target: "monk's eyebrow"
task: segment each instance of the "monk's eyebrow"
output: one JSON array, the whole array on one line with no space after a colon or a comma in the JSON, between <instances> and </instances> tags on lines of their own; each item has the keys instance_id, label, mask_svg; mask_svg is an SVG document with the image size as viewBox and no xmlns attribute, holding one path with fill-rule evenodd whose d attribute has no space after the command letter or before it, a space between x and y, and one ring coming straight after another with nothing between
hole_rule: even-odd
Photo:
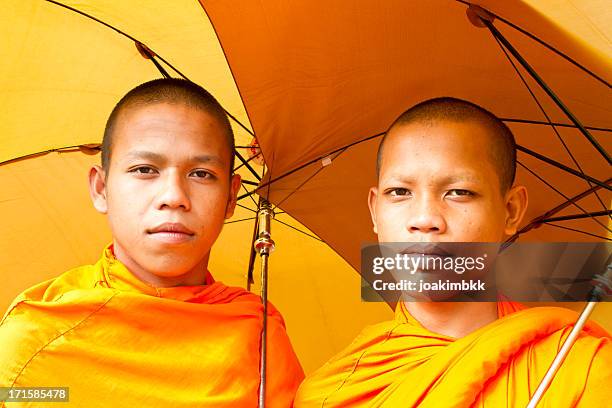
<instances>
[{"instance_id":1,"label":"monk's eyebrow","mask_svg":"<svg viewBox=\"0 0 612 408\"><path fill-rule=\"evenodd\" d=\"M463 182L473 182L477 183L482 181L480 178L472 174L466 173L462 173L460 174L455 174L444 177L436 180L439 184L445 185ZM399 174L392 174L388 180L392 183L401 183L407 185L413 184L417 182L416 178L406 176Z\"/></svg>"},{"instance_id":2,"label":"monk's eyebrow","mask_svg":"<svg viewBox=\"0 0 612 408\"><path fill-rule=\"evenodd\" d=\"M165 163L167 159L165 155L149 151L145 151L137 150L138 151L133 151L127 154L127 159L138 160L147 160L152 162L161 163ZM189 162L193 164L207 164L211 163L223 166L225 163L221 158L215 155L194 155L189 157Z\"/></svg>"},{"instance_id":3,"label":"monk's eyebrow","mask_svg":"<svg viewBox=\"0 0 612 408\"><path fill-rule=\"evenodd\" d=\"M482 180L481 179L471 174L460 174L456 175L452 175L447 177L442 178L440 181L444 184L450 184L462 182L479 182Z\"/></svg>"},{"instance_id":4,"label":"monk's eyebrow","mask_svg":"<svg viewBox=\"0 0 612 408\"><path fill-rule=\"evenodd\" d=\"M127 158L130 159L142 159L156 162L160 162L165 161L165 157L161 154L149 151L132 151L127 154Z\"/></svg>"},{"instance_id":5,"label":"monk's eyebrow","mask_svg":"<svg viewBox=\"0 0 612 408\"><path fill-rule=\"evenodd\" d=\"M400 174L391 174L388 178L387 180L392 183L396 183L409 184L413 183L415 180L411 177L407 177Z\"/></svg>"},{"instance_id":6,"label":"monk's eyebrow","mask_svg":"<svg viewBox=\"0 0 612 408\"><path fill-rule=\"evenodd\" d=\"M202 163L204 164L211 163L219 165L225 165L225 162L219 157L215 155L195 155L190 158L191 163Z\"/></svg>"}]
</instances>

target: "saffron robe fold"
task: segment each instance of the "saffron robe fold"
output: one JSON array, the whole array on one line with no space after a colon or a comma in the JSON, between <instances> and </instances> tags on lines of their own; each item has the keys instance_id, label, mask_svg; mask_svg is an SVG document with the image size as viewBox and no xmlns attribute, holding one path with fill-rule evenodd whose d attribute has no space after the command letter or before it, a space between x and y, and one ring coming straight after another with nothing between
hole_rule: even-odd
<instances>
[{"instance_id":1,"label":"saffron robe fold","mask_svg":"<svg viewBox=\"0 0 612 408\"><path fill-rule=\"evenodd\" d=\"M527 309L518 303L499 301L498 306L498 320L462 338L457 339L428 331L409 314L402 302L397 305L395 320L365 328L351 345L306 379L299 389L294 403L297 408L316 407L525 407L577 319L577 313L564 308L542 307ZM612 382L612 347L610 335L596 324L588 322L540 403L539 408L588 407L610 406L610 386Z\"/></svg>"},{"instance_id":2,"label":"saffron robe fold","mask_svg":"<svg viewBox=\"0 0 612 408\"><path fill-rule=\"evenodd\" d=\"M209 278L207 285L155 288L139 280L115 259L109 246L96 264L79 267L29 289L16 298L0 323L0 387L69 387L69 406L96 407L256 407L259 387L260 340L263 307L259 297L240 288L228 287ZM268 340L267 407L290 407L296 390L303 377L303 371L289 341L281 314L270 305L268 309ZM58 407L57 403L10 403L5 406Z\"/></svg>"}]
</instances>

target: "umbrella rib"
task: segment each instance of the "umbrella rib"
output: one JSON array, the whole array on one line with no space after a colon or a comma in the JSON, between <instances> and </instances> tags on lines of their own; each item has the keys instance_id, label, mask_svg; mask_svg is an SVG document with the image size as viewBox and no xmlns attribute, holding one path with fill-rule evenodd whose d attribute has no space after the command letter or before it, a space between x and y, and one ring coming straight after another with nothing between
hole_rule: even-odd
<instances>
[{"instance_id":1,"label":"umbrella rib","mask_svg":"<svg viewBox=\"0 0 612 408\"><path fill-rule=\"evenodd\" d=\"M259 205L258 204L252 196L251 194L249 197L254 204L255 204L258 209L259 207ZM244 184L241 181L241 186L244 190L248 192L248 191ZM237 201L241 199L239 198L238 198Z\"/></svg>"},{"instance_id":2,"label":"umbrella rib","mask_svg":"<svg viewBox=\"0 0 612 408\"><path fill-rule=\"evenodd\" d=\"M539 75L513 46L497 29L491 22L485 19L481 19L482 23L485 24L493 36L499 40L505 47L517 60L535 81L537 82L541 89L545 91L557 106L558 108L562 110L567 117L578 127L581 132L593 146L606 160L610 164L612 164L612 159L607 152L582 124L579 120L544 81Z\"/></svg>"},{"instance_id":3,"label":"umbrella rib","mask_svg":"<svg viewBox=\"0 0 612 408\"><path fill-rule=\"evenodd\" d=\"M329 156L340 151L347 149L355 145L383 136L387 132L382 132L377 134L369 136L365 138L338 148L331 152L311 160L285 173L262 184L257 188L238 197L238 200L243 199L250 195L254 194L259 190L285 178L300 170ZM517 149L521 150L539 159L579 177L586 179L601 187L612 190L612 188L606 185L600 181L587 175L584 175L564 165L537 153L517 145ZM519 119L505 119L508 121L522 121ZM524 121L528 123L534 121Z\"/></svg>"},{"instance_id":4,"label":"umbrella rib","mask_svg":"<svg viewBox=\"0 0 612 408\"><path fill-rule=\"evenodd\" d=\"M517 123L531 124L540 125L561 127L572 128L576 129L576 125L554 122L545 122L541 121L524 119L506 118L500 118L500 120L504 122ZM591 130L606 132L612 132L612 128L608 128L589 126L585 126L586 129Z\"/></svg>"},{"instance_id":5,"label":"umbrella rib","mask_svg":"<svg viewBox=\"0 0 612 408\"><path fill-rule=\"evenodd\" d=\"M549 183L544 179L519 161L516 162L545 184L567 200L569 201L572 200L562 192ZM612 234L612 231L606 226L594 217L589 217L592 219L606 230ZM589 212L584 209L579 205L575 202L571 203L584 213L589 215Z\"/></svg>"},{"instance_id":6,"label":"umbrella rib","mask_svg":"<svg viewBox=\"0 0 612 408\"><path fill-rule=\"evenodd\" d=\"M67 5L55 0L44 0L48 2L76 13L82 16L90 19L111 29L124 37L128 38L136 43L145 44L129 34L99 19L89 14L75 8L71 6ZM187 79L180 71L167 61L163 57L156 53L154 54L167 65L172 68L175 72L184 78Z\"/></svg>"},{"instance_id":7,"label":"umbrella rib","mask_svg":"<svg viewBox=\"0 0 612 408\"><path fill-rule=\"evenodd\" d=\"M311 175L299 185L295 188L285 197L279 202L275 205L274 209L278 207L294 194L309 181L313 178L321 171L326 167L320 167ZM343 153L346 149L337 154L332 160L332 161L336 159L339 155Z\"/></svg>"},{"instance_id":8,"label":"umbrella rib","mask_svg":"<svg viewBox=\"0 0 612 408\"><path fill-rule=\"evenodd\" d=\"M287 177L296 172L312 164L322 160L330 156L331 155L341 151L346 150L351 147L358 144L383 136L387 132L382 132L377 134L369 136L365 138L341 147L336 149L331 152L313 159L308 162L301 165L261 185L257 188L239 197L238 199L244 198L248 195L254 194L260 189L268 186L282 179Z\"/></svg>"},{"instance_id":9,"label":"umbrella rib","mask_svg":"<svg viewBox=\"0 0 612 408\"><path fill-rule=\"evenodd\" d=\"M574 196L567 200L561 204L551 209L541 216L537 217L515 234L506 241L506 244L511 242L517 239L519 235L523 234L538 226L541 220L551 216L559 212L578 201L587 196L594 190L601 188L600 186L593 186L593 187ZM606 183L612 182L612 179L607 179Z\"/></svg>"},{"instance_id":10,"label":"umbrella rib","mask_svg":"<svg viewBox=\"0 0 612 408\"><path fill-rule=\"evenodd\" d=\"M284 222L277 219L274 219L274 221L279 222L279 223L297 231L309 237L317 240L321 242L326 242L314 235L308 233L300 229L290 225L289 224Z\"/></svg>"},{"instance_id":11,"label":"umbrella rib","mask_svg":"<svg viewBox=\"0 0 612 408\"><path fill-rule=\"evenodd\" d=\"M76 13L90 19L111 29L136 43L145 44L134 37L123 31L91 15L68 5L62 3L55 0L44 0L48 2ZM233 115L224 108L223 109L228 116L232 120L251 136L254 136L254 132L248 128ZM158 58L183 78L190 81L188 77L185 75L172 64L160 55L151 50ZM157 61L153 60L153 62L163 75L166 76L167 72L161 66ZM164 75L165 71L166 75Z\"/></svg>"},{"instance_id":12,"label":"umbrella rib","mask_svg":"<svg viewBox=\"0 0 612 408\"><path fill-rule=\"evenodd\" d=\"M163 67L155 58L156 55L146 46L143 44L138 42L136 45L137 50L142 53L145 58L151 60L151 61L164 78L171 78L170 74Z\"/></svg>"},{"instance_id":13,"label":"umbrella rib","mask_svg":"<svg viewBox=\"0 0 612 408\"><path fill-rule=\"evenodd\" d=\"M600 186L596 185L580 193L568 200L547 212L544 217L550 216L555 214L566 208L574 202L580 200L585 197L589 194L601 188ZM610 178L605 181L606 185L612 183L612 178Z\"/></svg>"},{"instance_id":14,"label":"umbrella rib","mask_svg":"<svg viewBox=\"0 0 612 408\"><path fill-rule=\"evenodd\" d=\"M234 149L234 153L239 159L242 163L251 173L258 181L261 181L261 177L259 175L248 162L238 151L239 150Z\"/></svg>"},{"instance_id":15,"label":"umbrella rib","mask_svg":"<svg viewBox=\"0 0 612 408\"><path fill-rule=\"evenodd\" d=\"M0 166L3 165L43 155L55 152L61 153L62 152L67 152L80 150L82 148L86 148L91 150L100 151L100 145L93 147L87 145L74 145L70 146L63 147L50 149L29 154L10 159L0 162Z\"/></svg>"},{"instance_id":16,"label":"umbrella rib","mask_svg":"<svg viewBox=\"0 0 612 408\"><path fill-rule=\"evenodd\" d=\"M502 45L499 39L495 37L496 41L506 58L513 68L523 84L526 88L534 101L548 122L567 153L582 175L586 174L568 147L555 126L553 125L549 116L531 88L514 62L506 50ZM603 202L597 191L593 191L596 197L603 209L607 209L607 207ZM585 180L589 187L593 185L587 180Z\"/></svg>"},{"instance_id":17,"label":"umbrella rib","mask_svg":"<svg viewBox=\"0 0 612 408\"><path fill-rule=\"evenodd\" d=\"M572 228L559 225L551 223L547 223L545 224L551 226L556 227L562 229L568 230L579 233L598 238L609 241L612 241L612 239L610 238L594 234L584 231Z\"/></svg>"},{"instance_id":18,"label":"umbrella rib","mask_svg":"<svg viewBox=\"0 0 612 408\"><path fill-rule=\"evenodd\" d=\"M224 222L224 224L229 224L241 222L246 221L253 220L257 218L258 217L247 217L249 218L245 218L236 220L228 221Z\"/></svg>"},{"instance_id":19,"label":"umbrella rib","mask_svg":"<svg viewBox=\"0 0 612 408\"><path fill-rule=\"evenodd\" d=\"M237 206L246 210L256 213L258 211L251 209L253 208L250 208L246 206L242 205L238 203L236 203Z\"/></svg>"},{"instance_id":20,"label":"umbrella rib","mask_svg":"<svg viewBox=\"0 0 612 408\"><path fill-rule=\"evenodd\" d=\"M261 152L260 152L255 155L251 157L246 160L247 163L250 162L261 155ZM235 172L240 169L240 168L244 166L244 164L242 164L234 168L234 172ZM261 180L260 176L258 179L259 180ZM237 148L236 146L235 148Z\"/></svg>"},{"instance_id":21,"label":"umbrella rib","mask_svg":"<svg viewBox=\"0 0 612 408\"><path fill-rule=\"evenodd\" d=\"M107 27L128 38L135 42L140 42L135 38L121 30L93 16L89 14L70 6L54 0L44 0L48 2L67 9L99 23Z\"/></svg>"},{"instance_id":22,"label":"umbrella rib","mask_svg":"<svg viewBox=\"0 0 612 408\"><path fill-rule=\"evenodd\" d=\"M0 162L0 166L21 160L27 159L50 153L55 152L74 151L79 150L82 148L86 148L92 150L100 151L101 149L100 144L94 147L87 145L75 145L58 148L50 149L34 153L29 154ZM261 180L261 176L256 173L259 182ZM258 185L258 183L250 182L247 184L253 183L253 185ZM234 169L234 171L238 170L242 165ZM246 161L249 161L253 158L251 158Z\"/></svg>"},{"instance_id":23,"label":"umbrella rib","mask_svg":"<svg viewBox=\"0 0 612 408\"><path fill-rule=\"evenodd\" d=\"M494 13L487 9L486 11L497 19L535 41L542 45L583 71L592 77L608 87L612 87L612 85L604 79L587 68L575 60L538 37L530 33L526 30L518 26L506 19ZM464 0L454 0L468 6L473 6L473 4Z\"/></svg>"},{"instance_id":24,"label":"umbrella rib","mask_svg":"<svg viewBox=\"0 0 612 408\"><path fill-rule=\"evenodd\" d=\"M152 55L150 59L158 70L162 75L165 78L169 78L171 77L169 73L163 67L155 58L156 57Z\"/></svg>"},{"instance_id":25,"label":"umbrella rib","mask_svg":"<svg viewBox=\"0 0 612 408\"><path fill-rule=\"evenodd\" d=\"M590 212L586 214L575 214L564 216L554 217L542 219L540 222L545 223L560 221L572 220L593 217L604 216L608 216L612 214L612 210L603 210L605 211Z\"/></svg>"},{"instance_id":26,"label":"umbrella rib","mask_svg":"<svg viewBox=\"0 0 612 408\"><path fill-rule=\"evenodd\" d=\"M587 180L592 182L608 190L612 190L612 187L599 180L585 174L583 174L569 167L536 152L517 144L516 146L517 150L525 153L531 156L544 162L567 172L579 178Z\"/></svg>"},{"instance_id":27,"label":"umbrella rib","mask_svg":"<svg viewBox=\"0 0 612 408\"><path fill-rule=\"evenodd\" d=\"M293 195L305 184L317 175L323 168L318 168L315 172L294 189L277 204L274 206L273 210L277 208L289 198Z\"/></svg>"}]
</instances>

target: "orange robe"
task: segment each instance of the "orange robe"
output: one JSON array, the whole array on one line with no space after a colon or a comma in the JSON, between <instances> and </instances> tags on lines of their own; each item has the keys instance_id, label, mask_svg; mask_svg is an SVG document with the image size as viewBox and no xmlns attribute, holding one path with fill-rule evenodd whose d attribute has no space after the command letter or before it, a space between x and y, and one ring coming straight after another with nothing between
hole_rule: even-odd
<instances>
[{"instance_id":1,"label":"orange robe","mask_svg":"<svg viewBox=\"0 0 612 408\"><path fill-rule=\"evenodd\" d=\"M296 396L295 407L476 407L525 407L577 318L577 313L563 308L547 307L527 309L515 302L498 302L498 320L460 339L456 339L428 331L408 313L403 303L398 304L395 320L371 326L363 330L351 345L306 379L300 387ZM610 387L612 383L612 346L609 334L593 323L588 323L538 407L542 408L583 407L599 407L610 406Z\"/></svg>"},{"instance_id":2,"label":"orange robe","mask_svg":"<svg viewBox=\"0 0 612 408\"><path fill-rule=\"evenodd\" d=\"M16 298L0 323L0 387L69 387L69 406L92 407L256 407L259 387L260 334L262 327L262 305L259 297L242 289L230 287L210 280L207 285L164 288L154 288L137 279L112 254L111 248L107 248L97 264L79 267L29 289ZM268 366L267 407L290 407L296 390L303 377L303 371L289 341L281 314L269 306L268 331ZM59 407L56 402L26 404L11 402L7 406Z\"/></svg>"}]
</instances>

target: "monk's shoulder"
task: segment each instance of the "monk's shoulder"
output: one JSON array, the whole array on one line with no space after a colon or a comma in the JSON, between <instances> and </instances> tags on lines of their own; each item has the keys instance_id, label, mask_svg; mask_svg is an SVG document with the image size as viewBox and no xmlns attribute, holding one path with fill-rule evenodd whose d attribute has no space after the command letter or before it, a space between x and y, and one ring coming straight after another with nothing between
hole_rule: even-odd
<instances>
[{"instance_id":1,"label":"monk's shoulder","mask_svg":"<svg viewBox=\"0 0 612 408\"><path fill-rule=\"evenodd\" d=\"M70 291L81 289L90 289L95 287L95 270L98 265L84 265L69 270L55 277L39 283L25 290L16 297L7 311L8 315L13 308L23 302L31 301L51 302L56 301Z\"/></svg>"},{"instance_id":2,"label":"monk's shoulder","mask_svg":"<svg viewBox=\"0 0 612 408\"><path fill-rule=\"evenodd\" d=\"M568 337L579 317L578 313L572 310L560 307L537 307L528 309L521 313L528 313L537 318L538 327L548 327L542 334L536 337L530 344L528 348L530 353L535 353L534 356L554 356L561 348ZM609 353L611 338L609 333L599 325L593 321L589 320L585 325L576 340L572 348L571 356L581 355L583 357L598 357Z\"/></svg>"},{"instance_id":3,"label":"monk's shoulder","mask_svg":"<svg viewBox=\"0 0 612 408\"><path fill-rule=\"evenodd\" d=\"M27 289L16 297L0 322L0 386L12 382L30 361L47 346L77 325L97 310L113 296L112 291L92 291L91 274L92 265L72 269L55 278L42 282Z\"/></svg>"}]
</instances>

